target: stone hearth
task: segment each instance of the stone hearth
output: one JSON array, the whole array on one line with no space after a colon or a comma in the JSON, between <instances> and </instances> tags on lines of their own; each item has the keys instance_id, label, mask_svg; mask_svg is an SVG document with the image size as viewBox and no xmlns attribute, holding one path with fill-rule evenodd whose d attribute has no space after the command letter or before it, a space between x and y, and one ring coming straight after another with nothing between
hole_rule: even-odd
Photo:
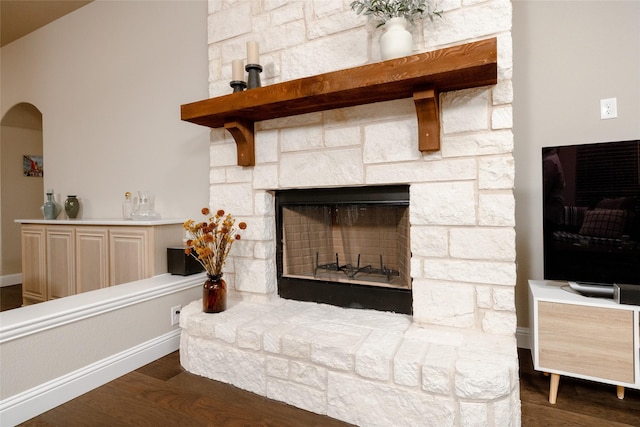
<instances>
[{"instance_id":1,"label":"stone hearth","mask_svg":"<svg viewBox=\"0 0 640 427\"><path fill-rule=\"evenodd\" d=\"M257 122L255 128L255 167L237 167L236 144L224 129L211 130L210 207L222 208L250 225L235 246L224 270L232 299L227 313L204 315L197 301L183 309L181 355L186 370L229 383L275 399L364 426L413 425L447 425L520 426L520 416L514 291L516 282L513 184L514 180L511 67L511 3L506 0L446 4L445 19L414 28L417 52L496 36L498 43L498 85L440 94L441 151L422 154L417 147L416 109L411 98ZM274 190L353 186L408 184L413 316L281 300L277 294ZM365 26L365 19L354 14L344 0L209 1L210 93L212 97L230 93L231 60L243 57L247 40L259 40L263 86L378 61L377 39L381 33Z\"/></svg>"},{"instance_id":2,"label":"stone hearth","mask_svg":"<svg viewBox=\"0 0 640 427\"><path fill-rule=\"evenodd\" d=\"M229 384L307 410L363 426L429 426L478 425L503 426L516 425L519 418L518 366L512 350L515 346L514 338L452 328L424 328L415 324L410 316L376 311L341 308L327 305L279 299L263 303L232 301L227 311L216 315L202 313L201 301L193 302L181 311L181 364L190 372Z\"/></svg>"}]
</instances>

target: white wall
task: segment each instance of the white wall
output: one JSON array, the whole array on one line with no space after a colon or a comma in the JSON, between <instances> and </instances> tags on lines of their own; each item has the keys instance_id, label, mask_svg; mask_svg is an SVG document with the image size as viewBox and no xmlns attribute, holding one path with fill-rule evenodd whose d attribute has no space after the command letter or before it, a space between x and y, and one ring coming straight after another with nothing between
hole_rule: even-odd
<instances>
[{"instance_id":1,"label":"white wall","mask_svg":"<svg viewBox=\"0 0 640 427\"><path fill-rule=\"evenodd\" d=\"M44 187L54 189L60 202L69 194L78 194L84 206L84 218L119 218L123 192L149 188L157 194L156 207L164 218L195 216L209 201L209 129L180 121L180 105L208 97L207 30L207 1L102 1L98 0L0 49L0 117L19 102L31 103L42 112L45 168ZM149 279L146 291L154 297L144 300L144 284L129 284L0 313L1 392L0 415L3 426L27 413L34 415L110 379L177 347L178 328L169 323L170 307L199 298L201 280L183 288L165 283L165 294L158 295L158 286ZM39 321L48 318L49 325L33 325L28 335L18 336L13 332L25 322Z\"/></svg>"},{"instance_id":2,"label":"white wall","mask_svg":"<svg viewBox=\"0 0 640 427\"><path fill-rule=\"evenodd\" d=\"M26 177L23 173L23 155L42 155L42 117L39 111L29 104L22 103L12 108L2 119L0 123L0 174L1 178L0 193L1 228L0 277L7 279L7 273L20 276L21 268L20 235L21 229L20 224L15 223L14 218L35 218L42 215L40 208L43 198L44 190L42 177ZM21 279L17 278L9 284L21 284Z\"/></svg>"},{"instance_id":3,"label":"white wall","mask_svg":"<svg viewBox=\"0 0 640 427\"><path fill-rule=\"evenodd\" d=\"M636 139L640 138L640 1L525 1L515 0L513 5L514 77L514 121L516 176L515 185L518 274L518 284L516 289L518 324L523 327L528 326L527 279L543 279L542 230L541 147L545 146ZM600 99L617 97L618 119L600 120Z\"/></svg>"},{"instance_id":4,"label":"white wall","mask_svg":"<svg viewBox=\"0 0 640 427\"><path fill-rule=\"evenodd\" d=\"M156 207L164 219L194 216L208 201L209 132L207 128L180 121L180 104L207 98L207 1L102 1L98 0L34 32L1 48L1 117L18 102L30 102L42 112L45 171L44 188L53 188L60 203L70 194L78 195L83 205L83 218L118 218L121 214L121 203L125 191L150 190L156 192Z\"/></svg>"}]
</instances>

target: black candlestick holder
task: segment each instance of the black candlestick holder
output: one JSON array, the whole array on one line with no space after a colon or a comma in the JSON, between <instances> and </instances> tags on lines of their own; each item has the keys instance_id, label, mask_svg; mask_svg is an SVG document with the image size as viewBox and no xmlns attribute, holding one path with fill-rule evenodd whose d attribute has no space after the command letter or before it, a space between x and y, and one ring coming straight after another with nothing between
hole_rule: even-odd
<instances>
[{"instance_id":1,"label":"black candlestick holder","mask_svg":"<svg viewBox=\"0 0 640 427\"><path fill-rule=\"evenodd\" d=\"M233 93L240 92L244 91L247 86L247 84L243 81L234 80L230 82L230 86L233 88Z\"/></svg>"},{"instance_id":2,"label":"black candlestick holder","mask_svg":"<svg viewBox=\"0 0 640 427\"><path fill-rule=\"evenodd\" d=\"M248 81L247 85L248 89L256 88L261 87L260 77L260 73L261 73L263 69L261 65L257 64L247 64L245 69L248 73Z\"/></svg>"}]
</instances>

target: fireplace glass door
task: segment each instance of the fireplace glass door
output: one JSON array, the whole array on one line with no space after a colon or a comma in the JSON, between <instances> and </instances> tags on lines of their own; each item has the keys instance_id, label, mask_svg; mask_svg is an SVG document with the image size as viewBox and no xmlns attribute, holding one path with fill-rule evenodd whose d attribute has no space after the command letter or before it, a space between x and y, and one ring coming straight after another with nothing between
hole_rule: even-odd
<instances>
[{"instance_id":1,"label":"fireplace glass door","mask_svg":"<svg viewBox=\"0 0 640 427\"><path fill-rule=\"evenodd\" d=\"M411 296L408 186L337 189L296 190L291 193L279 191L277 195L278 216L278 288L281 296L351 307L373 308L410 313ZM400 309L395 301L399 296L402 301Z\"/></svg>"}]
</instances>

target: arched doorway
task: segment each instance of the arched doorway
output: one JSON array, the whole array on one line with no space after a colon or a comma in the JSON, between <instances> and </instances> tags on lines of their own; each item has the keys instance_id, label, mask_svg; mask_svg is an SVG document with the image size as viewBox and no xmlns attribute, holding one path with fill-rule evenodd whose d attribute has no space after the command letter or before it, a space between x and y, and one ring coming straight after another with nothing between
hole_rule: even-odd
<instances>
[{"instance_id":1,"label":"arched doorway","mask_svg":"<svg viewBox=\"0 0 640 427\"><path fill-rule=\"evenodd\" d=\"M5 286L20 283L21 277L21 255L20 224L15 223L15 219L24 218L37 218L41 216L40 207L43 202L44 186L41 174L32 172L24 173L25 156L37 159L43 157L43 143L42 114L34 105L27 103L20 103L12 107L5 115L0 122L0 281L0 285Z\"/></svg>"}]
</instances>

